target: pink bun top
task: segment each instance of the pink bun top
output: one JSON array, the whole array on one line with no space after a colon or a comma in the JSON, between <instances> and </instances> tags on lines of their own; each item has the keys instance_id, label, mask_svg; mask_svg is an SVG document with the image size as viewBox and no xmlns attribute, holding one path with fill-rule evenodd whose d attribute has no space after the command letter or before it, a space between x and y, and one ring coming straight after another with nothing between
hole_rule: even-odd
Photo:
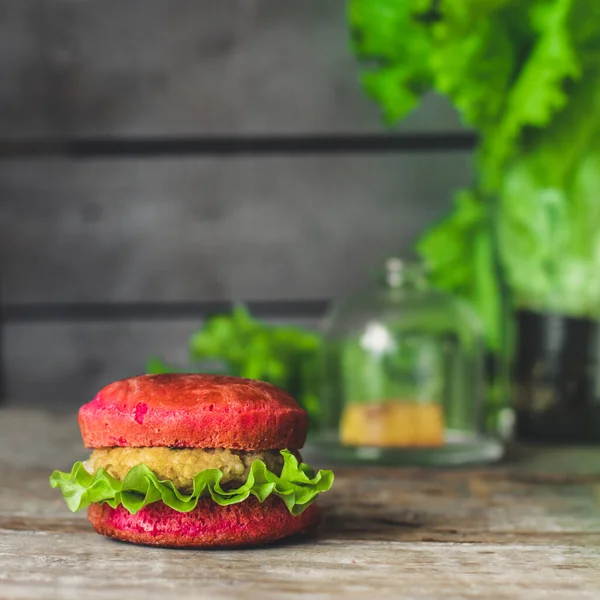
<instances>
[{"instance_id":1,"label":"pink bun top","mask_svg":"<svg viewBox=\"0 0 600 600\"><path fill-rule=\"evenodd\" d=\"M245 450L300 449L306 440L307 414L288 393L270 384L254 380L223 376L199 374L163 374L137 376L112 383L103 388L92 401L82 406L79 411L79 423L85 447L100 448L120 446L142 447L155 446L198 448L225 448Z\"/></svg>"}]
</instances>

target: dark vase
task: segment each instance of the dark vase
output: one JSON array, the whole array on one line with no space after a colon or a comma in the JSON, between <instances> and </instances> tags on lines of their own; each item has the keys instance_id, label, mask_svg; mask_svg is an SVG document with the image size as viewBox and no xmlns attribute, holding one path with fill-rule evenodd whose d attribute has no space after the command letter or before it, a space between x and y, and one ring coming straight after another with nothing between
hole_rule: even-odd
<instances>
[{"instance_id":1,"label":"dark vase","mask_svg":"<svg viewBox=\"0 0 600 600\"><path fill-rule=\"evenodd\" d=\"M517 342L514 369L514 395L517 421L516 432L520 439L553 442L600 442L600 329L598 321L525 311L519 311L517 315Z\"/></svg>"}]
</instances>

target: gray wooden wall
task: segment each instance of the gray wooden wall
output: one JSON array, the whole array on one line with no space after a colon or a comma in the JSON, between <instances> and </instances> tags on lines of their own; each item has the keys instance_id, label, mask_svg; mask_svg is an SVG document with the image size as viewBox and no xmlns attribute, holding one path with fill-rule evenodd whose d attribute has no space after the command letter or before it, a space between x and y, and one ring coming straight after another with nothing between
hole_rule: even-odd
<instances>
[{"instance_id":1,"label":"gray wooden wall","mask_svg":"<svg viewBox=\"0 0 600 600\"><path fill-rule=\"evenodd\" d=\"M144 301L325 299L349 292L364 283L369 269L385 254L406 250L419 232L448 209L451 190L470 181L470 157L468 151L431 151L422 153L133 157L14 157L0 161L0 201L1 301L4 308L23 305ZM383 132L377 107L365 98L358 85L356 64L349 53L343 0L49 0L0 0L0 140L59 140L90 136L293 136ZM201 318L188 320L80 321L4 320L2 348L8 402L59 405L86 402L97 389L114 378L142 372L148 354L161 354L174 361L185 361L187 335ZM455 132L461 128L451 108L433 96L397 129L401 132Z\"/></svg>"}]
</instances>

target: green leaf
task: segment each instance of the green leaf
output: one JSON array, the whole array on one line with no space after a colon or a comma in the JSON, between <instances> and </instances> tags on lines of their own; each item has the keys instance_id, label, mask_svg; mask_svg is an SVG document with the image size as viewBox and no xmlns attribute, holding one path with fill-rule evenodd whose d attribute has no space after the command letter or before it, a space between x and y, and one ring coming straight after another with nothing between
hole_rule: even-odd
<instances>
[{"instance_id":1,"label":"green leaf","mask_svg":"<svg viewBox=\"0 0 600 600\"><path fill-rule=\"evenodd\" d=\"M569 104L544 131L529 136L527 152L512 161L503 177L500 197L501 203L498 225L500 256L505 274L519 307L543 311L553 311L568 315L595 318L600 315L600 286L597 275L600 270L600 204L597 198L600 181L600 54L595 66L587 65L582 79L571 88Z\"/></svg>"},{"instance_id":2,"label":"green leaf","mask_svg":"<svg viewBox=\"0 0 600 600\"><path fill-rule=\"evenodd\" d=\"M486 191L497 191L505 164L520 152L524 134L531 128L545 128L569 102L568 84L582 78L582 63L598 57L598 25L592 26L589 22L599 11L590 0L532 0L526 3L521 0L440 0L436 2L383 0L350 0L348 15L352 36L352 49L361 61L363 87L380 104L389 123L397 122L417 106L423 94L430 90L446 95L458 109L464 122L476 128L481 136L479 155L482 168L481 179Z\"/></svg>"},{"instance_id":3,"label":"green leaf","mask_svg":"<svg viewBox=\"0 0 600 600\"><path fill-rule=\"evenodd\" d=\"M513 1L502 0L482 2L478 0L442 0L439 4L439 18L432 23L432 39L431 62L435 89L449 97L460 112L464 122L484 131L488 130L497 120L502 113L505 97L517 68L518 56L522 42L519 23L519 14L505 8Z\"/></svg>"},{"instance_id":4,"label":"green leaf","mask_svg":"<svg viewBox=\"0 0 600 600\"><path fill-rule=\"evenodd\" d=\"M159 480L147 466L142 464L137 465L128 472L123 481L111 477L104 469L100 469L93 475L86 471L82 462L75 463L70 473L54 471L50 477L51 488L60 488L68 508L73 512L83 509L91 504L105 502L114 508L122 504L132 515L151 503L160 501L179 512L189 512L195 508L200 498L211 497L214 502L221 506L242 502L252 495L262 502L271 495L281 498L292 515L298 516L313 502L317 495L330 489L335 478L331 470L320 470L315 474L308 465L301 463L287 450L281 450L284 461L282 472L279 477L267 469L265 462L258 460L253 462L246 483L235 489L223 489L220 484L223 474L219 469L204 470L194 477L192 491L187 494L179 491L170 480Z\"/></svg>"},{"instance_id":5,"label":"green leaf","mask_svg":"<svg viewBox=\"0 0 600 600\"><path fill-rule=\"evenodd\" d=\"M520 150L520 142L527 128L544 128L552 122L553 117L565 107L569 100L567 84L580 78L582 72L569 24L573 0L536 1L521 12L528 15L532 46L504 99L504 108L497 123L490 128L483 144L482 159L484 185L496 191L502 180L504 167Z\"/></svg>"},{"instance_id":6,"label":"green leaf","mask_svg":"<svg viewBox=\"0 0 600 600\"><path fill-rule=\"evenodd\" d=\"M417 242L416 249L426 262L430 271L432 281L440 288L457 295L468 301L478 314L483 323L488 347L496 352L500 348L502 339L503 317L501 309L501 297L495 264L490 213L486 203L481 200L473 190L465 189L457 193L454 200L455 206L450 215L426 231Z\"/></svg>"},{"instance_id":7,"label":"green leaf","mask_svg":"<svg viewBox=\"0 0 600 600\"><path fill-rule=\"evenodd\" d=\"M464 122L474 127L479 135L477 177L473 188L485 202L498 201L498 247L503 270L518 306L580 316L600 315L600 292L598 288L600 229L597 198L600 140L600 2L593 0L443 0L429 2L382 0L350 0L349 16L354 52L361 61L371 61L364 69L363 81L368 93L379 101L389 121L397 121L415 106L421 93L429 90L446 95L458 110ZM418 242L419 251L431 264L437 285L470 300L484 319L489 346L494 350L500 338L497 299L489 225L473 214L478 207L459 193L454 212L445 220L431 227Z\"/></svg>"},{"instance_id":8,"label":"green leaf","mask_svg":"<svg viewBox=\"0 0 600 600\"><path fill-rule=\"evenodd\" d=\"M179 372L188 372L170 365L160 358L156 357L152 357L148 359L146 366L146 372L150 374L159 374Z\"/></svg>"},{"instance_id":9,"label":"green leaf","mask_svg":"<svg viewBox=\"0 0 600 600\"><path fill-rule=\"evenodd\" d=\"M410 112L417 105L420 98L432 85L432 75L429 63L431 45L429 29L426 24L427 15L431 7L430 0L408 0L401 2L394 0L354 0L348 4L348 19L352 32L352 49L363 62L362 82L365 89L382 107L386 120L390 123L396 122Z\"/></svg>"}]
</instances>

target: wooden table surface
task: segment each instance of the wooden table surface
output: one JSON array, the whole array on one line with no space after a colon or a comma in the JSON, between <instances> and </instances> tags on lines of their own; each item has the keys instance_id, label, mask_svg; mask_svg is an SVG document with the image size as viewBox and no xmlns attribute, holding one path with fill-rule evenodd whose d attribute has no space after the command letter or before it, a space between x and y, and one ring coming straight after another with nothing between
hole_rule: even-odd
<instances>
[{"instance_id":1,"label":"wooden table surface","mask_svg":"<svg viewBox=\"0 0 600 600\"><path fill-rule=\"evenodd\" d=\"M0 409L0 598L82 598L120 600L127 598L234 598L238 600L309 597L313 598L492 599L600 600L600 448L524 449L512 459L494 467L452 471L405 469L337 469L334 489L320 499L325 518L317 533L307 538L260 549L229 551L188 551L147 548L110 541L94 533L83 514L70 514L57 491L48 487L48 475L52 468L68 469L73 461L85 456L74 417Z\"/></svg>"}]
</instances>

